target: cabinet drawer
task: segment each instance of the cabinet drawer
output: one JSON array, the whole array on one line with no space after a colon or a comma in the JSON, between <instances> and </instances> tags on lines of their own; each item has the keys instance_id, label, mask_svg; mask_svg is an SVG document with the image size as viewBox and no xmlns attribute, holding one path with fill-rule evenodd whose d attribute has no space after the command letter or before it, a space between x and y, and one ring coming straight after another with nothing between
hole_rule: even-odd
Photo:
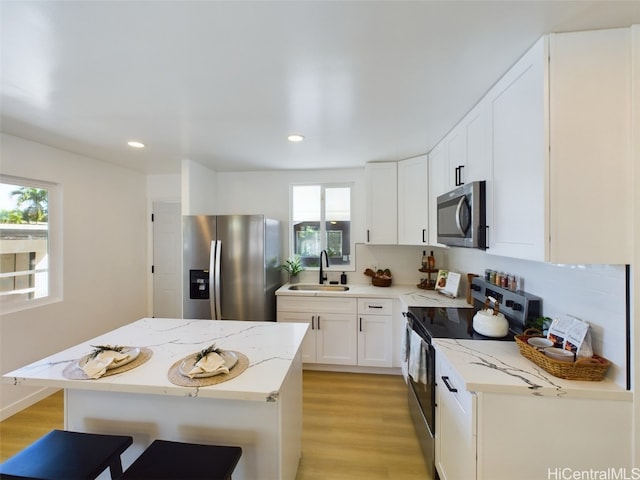
<instances>
[{"instance_id":1,"label":"cabinet drawer","mask_svg":"<svg viewBox=\"0 0 640 480\"><path fill-rule=\"evenodd\" d=\"M316 313L320 312L331 313L351 313L355 314L357 311L357 302L355 298L329 297L301 296L277 296L277 311L302 312L311 312Z\"/></svg>"},{"instance_id":2,"label":"cabinet drawer","mask_svg":"<svg viewBox=\"0 0 640 480\"><path fill-rule=\"evenodd\" d=\"M392 315L392 304L393 300L389 299L359 298L358 301L358 314L365 315Z\"/></svg>"}]
</instances>

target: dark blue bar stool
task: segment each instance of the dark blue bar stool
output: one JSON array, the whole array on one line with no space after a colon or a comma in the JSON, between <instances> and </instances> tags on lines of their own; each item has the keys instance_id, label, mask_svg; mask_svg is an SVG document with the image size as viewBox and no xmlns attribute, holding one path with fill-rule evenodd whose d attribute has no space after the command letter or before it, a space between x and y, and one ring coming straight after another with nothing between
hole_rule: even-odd
<instances>
[{"instance_id":1,"label":"dark blue bar stool","mask_svg":"<svg viewBox=\"0 0 640 480\"><path fill-rule=\"evenodd\" d=\"M231 476L241 456L243 450L239 447L195 444L155 440L133 463L124 473L121 480L223 480L231 480Z\"/></svg>"},{"instance_id":2,"label":"dark blue bar stool","mask_svg":"<svg viewBox=\"0 0 640 480\"><path fill-rule=\"evenodd\" d=\"M106 468L110 468L111 478L116 480L122 473L121 455L132 443L132 436L109 435L53 430L23 450L0 465L0 479L77 480L93 480L103 472Z\"/></svg>"}]
</instances>

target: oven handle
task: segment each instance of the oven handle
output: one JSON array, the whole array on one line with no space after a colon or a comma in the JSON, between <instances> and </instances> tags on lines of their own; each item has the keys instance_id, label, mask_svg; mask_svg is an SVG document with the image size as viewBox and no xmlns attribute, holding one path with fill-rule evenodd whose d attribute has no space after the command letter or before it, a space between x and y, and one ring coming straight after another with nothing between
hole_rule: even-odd
<instances>
[{"instance_id":1,"label":"oven handle","mask_svg":"<svg viewBox=\"0 0 640 480\"><path fill-rule=\"evenodd\" d=\"M407 320L408 325L412 330L413 328L413 322L415 321L419 321L415 315L410 311L406 311L408 312L402 312L403 314Z\"/></svg>"},{"instance_id":2,"label":"oven handle","mask_svg":"<svg viewBox=\"0 0 640 480\"><path fill-rule=\"evenodd\" d=\"M413 329L413 322L418 320L416 316L412 312L408 311L409 312L402 312L403 316L406 318L407 322L406 329L417 332L417 331ZM431 348L431 343L421 336L421 348L427 351ZM408 361L408 350L406 355L403 361Z\"/></svg>"}]
</instances>

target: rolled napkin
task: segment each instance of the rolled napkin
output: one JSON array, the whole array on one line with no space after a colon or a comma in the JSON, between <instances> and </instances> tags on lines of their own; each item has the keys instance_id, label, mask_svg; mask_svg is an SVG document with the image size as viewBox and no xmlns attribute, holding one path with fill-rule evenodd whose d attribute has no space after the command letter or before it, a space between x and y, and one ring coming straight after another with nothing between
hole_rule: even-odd
<instances>
[{"instance_id":1,"label":"rolled napkin","mask_svg":"<svg viewBox=\"0 0 640 480\"><path fill-rule=\"evenodd\" d=\"M188 372L188 376L193 379L197 374L217 372L222 373L229 373L229 369L225 365L225 361L217 352L212 352L207 354L197 361L192 369Z\"/></svg>"},{"instance_id":2,"label":"rolled napkin","mask_svg":"<svg viewBox=\"0 0 640 480\"><path fill-rule=\"evenodd\" d=\"M82 369L88 377L94 379L99 378L105 374L109 366L122 361L129 357L129 354L125 353L121 353L113 350L103 350L85 363L82 367Z\"/></svg>"}]
</instances>

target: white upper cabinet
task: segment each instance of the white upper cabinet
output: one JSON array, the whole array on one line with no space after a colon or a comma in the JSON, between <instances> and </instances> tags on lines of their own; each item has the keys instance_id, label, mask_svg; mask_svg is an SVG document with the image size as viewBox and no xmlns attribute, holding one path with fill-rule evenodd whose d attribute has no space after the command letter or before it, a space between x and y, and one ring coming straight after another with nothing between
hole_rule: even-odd
<instances>
[{"instance_id":1,"label":"white upper cabinet","mask_svg":"<svg viewBox=\"0 0 640 480\"><path fill-rule=\"evenodd\" d=\"M492 126L491 107L487 98L483 98L444 138L442 142L445 156L446 169L444 183L441 188L443 194L468 182L484 180L491 174L491 130Z\"/></svg>"},{"instance_id":2,"label":"white upper cabinet","mask_svg":"<svg viewBox=\"0 0 640 480\"><path fill-rule=\"evenodd\" d=\"M398 188L398 244L405 245L426 245L429 240L429 198L428 165L428 155L421 156L397 162Z\"/></svg>"},{"instance_id":3,"label":"white upper cabinet","mask_svg":"<svg viewBox=\"0 0 640 480\"><path fill-rule=\"evenodd\" d=\"M493 125L493 155L492 200L486 204L490 215L488 242L488 252L504 256L544 261L546 240L548 233L545 224L545 171L548 153L545 131L546 101L546 89L547 42L543 37L496 85L489 94L492 107Z\"/></svg>"},{"instance_id":4,"label":"white upper cabinet","mask_svg":"<svg viewBox=\"0 0 640 480\"><path fill-rule=\"evenodd\" d=\"M445 141L447 152L447 160L448 164L447 177L447 187L445 192L464 184L464 171L467 162L466 133L464 123L460 123L446 136Z\"/></svg>"},{"instance_id":5,"label":"white upper cabinet","mask_svg":"<svg viewBox=\"0 0 640 480\"><path fill-rule=\"evenodd\" d=\"M429 187L429 227L428 232L430 245L440 245L437 240L437 197L445 193L449 190L449 168L445 141L441 141L429 154L428 165Z\"/></svg>"},{"instance_id":6,"label":"white upper cabinet","mask_svg":"<svg viewBox=\"0 0 640 480\"><path fill-rule=\"evenodd\" d=\"M601 263L620 264L631 263L633 247L632 222L633 209L632 194L631 126L632 84L631 66L632 50L630 29L625 28L588 32L550 35L550 105L549 217L548 226L551 237L548 259L560 263ZM636 86L640 79L634 78Z\"/></svg>"},{"instance_id":7,"label":"white upper cabinet","mask_svg":"<svg viewBox=\"0 0 640 480\"><path fill-rule=\"evenodd\" d=\"M492 154L493 156L491 135L492 129L492 114L491 105L488 98L483 98L483 100L477 104L465 118L464 122L466 153L464 168L460 174L461 180L465 183L476 181L488 181L491 176L492 164Z\"/></svg>"},{"instance_id":8,"label":"white upper cabinet","mask_svg":"<svg viewBox=\"0 0 640 480\"><path fill-rule=\"evenodd\" d=\"M398 238L398 228L397 217L398 213L397 178L397 162L373 162L365 164L366 194L366 244L397 244Z\"/></svg>"},{"instance_id":9,"label":"white upper cabinet","mask_svg":"<svg viewBox=\"0 0 640 480\"><path fill-rule=\"evenodd\" d=\"M630 30L626 28L556 34L544 37L497 83L490 93L493 121L493 166L491 216L489 227L489 253L513 257L562 263L599 263L622 264L630 262L632 249L631 214L631 154L630 150L631 62Z\"/></svg>"}]
</instances>

